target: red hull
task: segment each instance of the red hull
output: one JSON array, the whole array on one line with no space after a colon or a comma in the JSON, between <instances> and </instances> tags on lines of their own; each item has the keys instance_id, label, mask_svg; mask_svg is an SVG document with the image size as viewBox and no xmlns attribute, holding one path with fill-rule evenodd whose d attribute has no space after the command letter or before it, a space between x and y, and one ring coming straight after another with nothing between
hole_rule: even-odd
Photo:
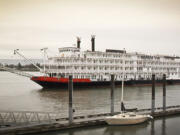
<instances>
[{"instance_id":1,"label":"red hull","mask_svg":"<svg viewBox=\"0 0 180 135\"><path fill-rule=\"evenodd\" d=\"M45 88L68 88L68 83L69 79L67 78L60 78L50 77L42 76L38 76L36 77L32 77L31 80L35 82ZM106 86L110 86L110 81L92 81L89 79L88 78L84 79L74 78L73 81L73 87L77 88L82 87L89 87ZM150 80L129 80L124 82L125 85L141 86L148 85L152 85L152 81ZM176 80L167 80L167 84L180 84L180 80L178 79ZM117 85L121 85L123 83L120 81L115 81L116 86ZM156 80L156 84L162 84L162 80Z\"/></svg>"},{"instance_id":2,"label":"red hull","mask_svg":"<svg viewBox=\"0 0 180 135\"><path fill-rule=\"evenodd\" d=\"M50 82L64 83L68 83L69 79L67 78L62 78L48 77L44 76L42 77L32 77L31 80L35 81ZM84 83L82 82L88 83L92 81L89 79L83 79L75 78L74 77L73 82L78 83L79 82Z\"/></svg>"}]
</instances>

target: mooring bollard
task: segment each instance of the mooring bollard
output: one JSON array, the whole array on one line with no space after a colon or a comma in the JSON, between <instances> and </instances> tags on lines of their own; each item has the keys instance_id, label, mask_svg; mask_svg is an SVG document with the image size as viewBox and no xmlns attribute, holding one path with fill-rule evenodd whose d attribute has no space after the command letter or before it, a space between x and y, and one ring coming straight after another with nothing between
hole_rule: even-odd
<instances>
[{"instance_id":1,"label":"mooring bollard","mask_svg":"<svg viewBox=\"0 0 180 135\"><path fill-rule=\"evenodd\" d=\"M166 74L163 74L163 111L166 111Z\"/></svg>"},{"instance_id":2,"label":"mooring bollard","mask_svg":"<svg viewBox=\"0 0 180 135\"><path fill-rule=\"evenodd\" d=\"M153 73L152 78L152 105L151 110L152 108L151 113L153 114L155 110L155 75Z\"/></svg>"},{"instance_id":3,"label":"mooring bollard","mask_svg":"<svg viewBox=\"0 0 180 135\"><path fill-rule=\"evenodd\" d=\"M73 82L72 75L70 75L69 78L68 86L69 96L69 124L72 124L73 122L73 107L72 109L73 103L73 98L72 100L73 96Z\"/></svg>"},{"instance_id":4,"label":"mooring bollard","mask_svg":"<svg viewBox=\"0 0 180 135\"><path fill-rule=\"evenodd\" d=\"M114 90L115 86L114 79L114 75L111 75L111 114L115 113L114 112Z\"/></svg>"}]
</instances>

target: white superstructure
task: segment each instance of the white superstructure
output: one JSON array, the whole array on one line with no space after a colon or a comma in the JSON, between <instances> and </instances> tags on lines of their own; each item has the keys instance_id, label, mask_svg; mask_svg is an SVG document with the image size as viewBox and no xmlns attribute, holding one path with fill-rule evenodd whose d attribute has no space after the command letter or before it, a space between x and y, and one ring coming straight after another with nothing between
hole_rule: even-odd
<instances>
[{"instance_id":1,"label":"white superstructure","mask_svg":"<svg viewBox=\"0 0 180 135\"><path fill-rule=\"evenodd\" d=\"M50 76L54 76L59 78L62 77L68 77L69 75L73 75L73 78L88 78L94 81L110 81L110 75L113 74L115 75L115 80L122 80L123 70L124 67L124 77L125 81L128 80L150 80L152 75L152 74L156 74L156 79L161 79L163 74L166 74L167 79L180 79L180 58L175 56L155 55L148 55L140 53L132 52L134 53L128 53L123 50L113 50L107 49L106 52L94 51L96 50L88 51L80 51L80 47L66 47L62 48L59 48L59 52L58 56L54 57L50 57L46 63L46 73ZM124 64L122 63L124 59Z\"/></svg>"}]
</instances>

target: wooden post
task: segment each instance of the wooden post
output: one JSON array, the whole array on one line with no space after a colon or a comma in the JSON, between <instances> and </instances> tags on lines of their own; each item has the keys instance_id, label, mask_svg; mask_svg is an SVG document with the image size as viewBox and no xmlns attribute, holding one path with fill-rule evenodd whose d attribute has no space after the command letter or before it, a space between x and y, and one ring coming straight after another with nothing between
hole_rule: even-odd
<instances>
[{"instance_id":1,"label":"wooden post","mask_svg":"<svg viewBox=\"0 0 180 135\"><path fill-rule=\"evenodd\" d=\"M68 86L69 96L69 124L72 124L73 122L73 107L72 109L73 103L73 82L72 75L70 75L69 78Z\"/></svg>"},{"instance_id":2,"label":"wooden post","mask_svg":"<svg viewBox=\"0 0 180 135\"><path fill-rule=\"evenodd\" d=\"M155 75L153 73L152 78L152 105L151 110L152 108L151 113L153 114L155 110Z\"/></svg>"},{"instance_id":3,"label":"wooden post","mask_svg":"<svg viewBox=\"0 0 180 135\"><path fill-rule=\"evenodd\" d=\"M163 74L163 111L166 111L166 74Z\"/></svg>"},{"instance_id":4,"label":"wooden post","mask_svg":"<svg viewBox=\"0 0 180 135\"><path fill-rule=\"evenodd\" d=\"M114 112L114 90L115 86L114 79L114 75L111 75L111 114L115 113Z\"/></svg>"}]
</instances>

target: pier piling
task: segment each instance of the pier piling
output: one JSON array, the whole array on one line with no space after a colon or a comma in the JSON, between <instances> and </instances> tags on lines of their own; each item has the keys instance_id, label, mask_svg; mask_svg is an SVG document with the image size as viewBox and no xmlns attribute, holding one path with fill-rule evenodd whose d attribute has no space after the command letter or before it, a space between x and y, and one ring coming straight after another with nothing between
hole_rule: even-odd
<instances>
[{"instance_id":1,"label":"pier piling","mask_svg":"<svg viewBox=\"0 0 180 135\"><path fill-rule=\"evenodd\" d=\"M115 113L114 112L114 90L115 86L114 79L114 75L111 75L111 114Z\"/></svg>"},{"instance_id":2,"label":"pier piling","mask_svg":"<svg viewBox=\"0 0 180 135\"><path fill-rule=\"evenodd\" d=\"M69 124L72 124L73 122L73 82L72 75L70 75L69 78L68 86L69 96Z\"/></svg>"},{"instance_id":3,"label":"pier piling","mask_svg":"<svg viewBox=\"0 0 180 135\"><path fill-rule=\"evenodd\" d=\"M151 113L154 114L155 110L155 74L153 74L152 77L152 104L151 109L152 107Z\"/></svg>"},{"instance_id":4,"label":"pier piling","mask_svg":"<svg viewBox=\"0 0 180 135\"><path fill-rule=\"evenodd\" d=\"M166 111L166 74L163 74L163 111Z\"/></svg>"}]
</instances>

